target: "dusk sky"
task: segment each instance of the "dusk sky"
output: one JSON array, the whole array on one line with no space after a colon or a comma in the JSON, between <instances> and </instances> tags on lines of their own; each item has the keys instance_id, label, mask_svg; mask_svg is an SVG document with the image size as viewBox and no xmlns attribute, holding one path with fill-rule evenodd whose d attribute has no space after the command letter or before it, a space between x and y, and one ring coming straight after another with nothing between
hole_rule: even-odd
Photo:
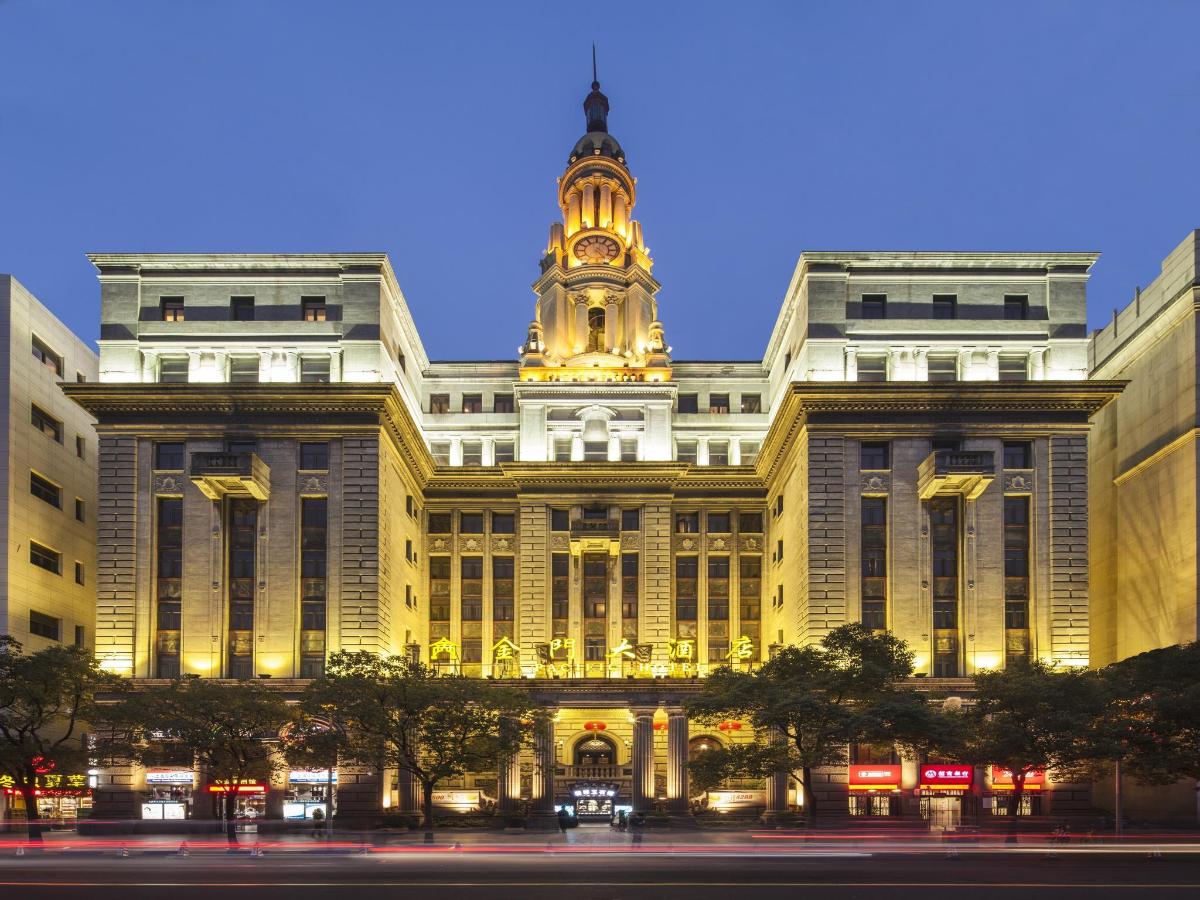
<instances>
[{"instance_id":1,"label":"dusk sky","mask_svg":"<svg viewBox=\"0 0 1200 900\"><path fill-rule=\"evenodd\" d=\"M609 123L639 181L639 217L661 282L660 315L677 359L759 359L801 250L1099 250L1090 286L1091 324L1102 324L1158 273L1160 261L1200 222L1200 92L1200 2L1176 2L592 3L140 2L0 0L0 272L12 273L83 337L96 340L99 290L85 251L388 252L431 358L513 358L535 306L531 286L556 208L555 181L584 125L581 103L589 87L591 42L598 44L600 81L612 104Z\"/></svg>"}]
</instances>

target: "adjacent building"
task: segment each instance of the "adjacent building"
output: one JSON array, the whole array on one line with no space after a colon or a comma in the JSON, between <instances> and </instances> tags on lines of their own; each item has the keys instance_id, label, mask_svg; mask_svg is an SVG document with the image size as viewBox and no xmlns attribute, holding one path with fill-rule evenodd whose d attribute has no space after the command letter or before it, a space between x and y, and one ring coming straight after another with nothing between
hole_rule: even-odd
<instances>
[{"instance_id":1,"label":"adjacent building","mask_svg":"<svg viewBox=\"0 0 1200 900\"><path fill-rule=\"evenodd\" d=\"M754 667L782 645L812 643L845 621L893 631L916 650L919 688L936 697L965 692L971 673L1029 655L1079 667L1089 663L1087 436L1090 418L1119 392L1118 383L1088 379L1085 286L1095 253L802 253L762 360L677 361L667 338L671 317L635 214L638 187L621 144L607 130L608 101L595 82L584 104L588 131L568 153L528 323L513 323L521 351L514 361L430 361L384 254L94 254L102 296L100 383L67 385L67 394L98 420L100 489L96 651L104 667L138 679L268 677L286 691L317 675L336 650L403 653L450 672L523 681L555 715L530 756L497 773L477 773L440 798L448 806L528 804L544 814L563 804L600 816L623 804L635 809L752 806L784 814L795 796L784 778L701 797L688 790L686 760L709 747L750 737L739 722L709 731L688 722L682 707L705 673L720 665ZM852 814L955 818L965 806L998 810L1004 773L899 757L892 748L855 748L849 769L825 772L821 796ZM96 797L106 814L134 816L161 801L207 816L202 775L185 766L175 772L106 771ZM414 802L400 773L340 771L340 812L363 815ZM314 798L311 776L285 772L264 788L263 811L277 816ZM1038 812L1086 809L1087 790L1048 783Z\"/></svg>"}]
</instances>

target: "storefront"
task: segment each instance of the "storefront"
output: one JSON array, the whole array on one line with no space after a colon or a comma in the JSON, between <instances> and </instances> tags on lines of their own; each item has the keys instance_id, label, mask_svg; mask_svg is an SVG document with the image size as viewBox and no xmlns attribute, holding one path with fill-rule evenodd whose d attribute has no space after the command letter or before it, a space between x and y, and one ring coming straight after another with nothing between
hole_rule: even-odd
<instances>
[{"instance_id":1,"label":"storefront","mask_svg":"<svg viewBox=\"0 0 1200 900\"><path fill-rule=\"evenodd\" d=\"M50 772L37 775L35 794L39 818L50 824L69 824L78 819L90 816L93 802L90 777L86 775L66 775ZM14 819L27 819L24 797L10 776L0 776L0 786L3 790L8 817Z\"/></svg>"},{"instance_id":2,"label":"storefront","mask_svg":"<svg viewBox=\"0 0 1200 900\"><path fill-rule=\"evenodd\" d=\"M921 817L928 821L931 829L937 831L952 831L957 829L965 816L973 815L975 811L972 807L970 794L974 779L973 766L961 764L934 764L926 763L920 767L917 793L920 799Z\"/></svg>"},{"instance_id":3,"label":"storefront","mask_svg":"<svg viewBox=\"0 0 1200 900\"><path fill-rule=\"evenodd\" d=\"M287 795L283 808L283 818L288 819L311 819L318 809L323 817L329 816L331 773L327 770L291 770L289 774ZM334 772L332 776L332 784L336 786L338 773Z\"/></svg>"},{"instance_id":4,"label":"storefront","mask_svg":"<svg viewBox=\"0 0 1200 900\"><path fill-rule=\"evenodd\" d=\"M992 766L989 771L990 793L984 797L984 807L991 815L1009 816L1009 805L1014 788L1012 772L1002 767ZM1040 769L1026 774L1023 793L1016 814L1020 816L1037 816L1042 814L1042 792L1046 789L1047 783L1046 773Z\"/></svg>"},{"instance_id":5,"label":"storefront","mask_svg":"<svg viewBox=\"0 0 1200 900\"><path fill-rule=\"evenodd\" d=\"M571 792L573 804L573 813L581 820L610 820L617 813L616 800L618 793L618 785L610 783L590 783L580 782L572 785Z\"/></svg>"},{"instance_id":6,"label":"storefront","mask_svg":"<svg viewBox=\"0 0 1200 900\"><path fill-rule=\"evenodd\" d=\"M163 820L175 820L193 817L193 793L194 775L192 769L182 768L159 768L147 770L145 774L146 795L141 806L142 819Z\"/></svg>"},{"instance_id":7,"label":"storefront","mask_svg":"<svg viewBox=\"0 0 1200 900\"><path fill-rule=\"evenodd\" d=\"M851 764L848 768L849 812L850 816L891 816L900 814L900 788L902 767L898 764Z\"/></svg>"},{"instance_id":8,"label":"storefront","mask_svg":"<svg viewBox=\"0 0 1200 900\"><path fill-rule=\"evenodd\" d=\"M244 819L254 819L266 817L266 798L269 787L264 783L246 780L233 785L223 781L214 782L206 787L206 792L213 797L215 817L222 818L224 811L222 803L231 793L236 795L236 802L232 817Z\"/></svg>"}]
</instances>

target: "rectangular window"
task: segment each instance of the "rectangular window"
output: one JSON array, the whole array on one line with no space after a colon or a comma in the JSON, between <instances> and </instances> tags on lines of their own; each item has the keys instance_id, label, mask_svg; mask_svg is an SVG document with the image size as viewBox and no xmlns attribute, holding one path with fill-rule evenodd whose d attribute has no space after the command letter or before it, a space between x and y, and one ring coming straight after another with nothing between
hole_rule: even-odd
<instances>
[{"instance_id":1,"label":"rectangular window","mask_svg":"<svg viewBox=\"0 0 1200 900\"><path fill-rule=\"evenodd\" d=\"M552 618L558 620L567 620L569 613L569 574L570 556L566 553L554 553L551 559L551 569L552 583L551 587L552 605Z\"/></svg>"},{"instance_id":2,"label":"rectangular window","mask_svg":"<svg viewBox=\"0 0 1200 900\"><path fill-rule=\"evenodd\" d=\"M708 412L711 414L728 414L730 410L729 394L724 393L720 394L709 394L709 405Z\"/></svg>"},{"instance_id":3,"label":"rectangular window","mask_svg":"<svg viewBox=\"0 0 1200 900\"><path fill-rule=\"evenodd\" d=\"M638 460L638 442L636 437L621 437L619 440L619 457L622 462L633 462Z\"/></svg>"},{"instance_id":4,"label":"rectangular window","mask_svg":"<svg viewBox=\"0 0 1200 900\"><path fill-rule=\"evenodd\" d=\"M63 357L56 353L46 344L35 335L32 335L32 355L47 368L53 371L55 375L61 378L63 374Z\"/></svg>"},{"instance_id":5,"label":"rectangular window","mask_svg":"<svg viewBox=\"0 0 1200 900\"><path fill-rule=\"evenodd\" d=\"M959 675L957 630L958 626L959 584L959 518L957 498L936 498L929 502L930 542L932 561L934 652L933 668L935 677L953 677Z\"/></svg>"},{"instance_id":6,"label":"rectangular window","mask_svg":"<svg viewBox=\"0 0 1200 900\"><path fill-rule=\"evenodd\" d=\"M707 612L709 621L729 621L730 571L730 558L726 556L709 556L708 561L708 581L707 592L708 608Z\"/></svg>"},{"instance_id":7,"label":"rectangular window","mask_svg":"<svg viewBox=\"0 0 1200 900\"><path fill-rule=\"evenodd\" d=\"M623 509L621 513L621 530L632 532L640 530L641 514L640 508L634 508L630 509Z\"/></svg>"},{"instance_id":8,"label":"rectangular window","mask_svg":"<svg viewBox=\"0 0 1200 900\"><path fill-rule=\"evenodd\" d=\"M957 296L952 294L943 294L941 295L933 295L932 302L932 318L936 320L951 320L956 318Z\"/></svg>"},{"instance_id":9,"label":"rectangular window","mask_svg":"<svg viewBox=\"0 0 1200 900\"><path fill-rule=\"evenodd\" d=\"M689 463L696 463L697 459L697 443L694 441L687 441L679 440L677 443L677 452L676 456L678 461Z\"/></svg>"},{"instance_id":10,"label":"rectangular window","mask_svg":"<svg viewBox=\"0 0 1200 900\"><path fill-rule=\"evenodd\" d=\"M890 446L888 442L862 442L860 449L860 470L886 470L890 468Z\"/></svg>"},{"instance_id":11,"label":"rectangular window","mask_svg":"<svg viewBox=\"0 0 1200 900\"><path fill-rule=\"evenodd\" d=\"M709 441L708 446L708 465L729 465L729 445L728 441Z\"/></svg>"},{"instance_id":12,"label":"rectangular window","mask_svg":"<svg viewBox=\"0 0 1200 900\"><path fill-rule=\"evenodd\" d=\"M556 532L565 532L569 531L569 511L566 509L552 509L550 514L551 522L551 531Z\"/></svg>"},{"instance_id":13,"label":"rectangular window","mask_svg":"<svg viewBox=\"0 0 1200 900\"><path fill-rule=\"evenodd\" d=\"M682 393L678 395L677 405L677 411L682 414L698 413L698 395L694 393Z\"/></svg>"},{"instance_id":14,"label":"rectangular window","mask_svg":"<svg viewBox=\"0 0 1200 900\"><path fill-rule=\"evenodd\" d=\"M504 463L513 462L515 459L515 446L513 441L498 441L494 443L494 463L497 465Z\"/></svg>"},{"instance_id":15,"label":"rectangular window","mask_svg":"<svg viewBox=\"0 0 1200 900\"><path fill-rule=\"evenodd\" d=\"M607 461L608 457L608 441L584 441L584 461Z\"/></svg>"},{"instance_id":16,"label":"rectangular window","mask_svg":"<svg viewBox=\"0 0 1200 900\"><path fill-rule=\"evenodd\" d=\"M497 556L492 559L493 571L493 620L498 621L512 621L514 617L514 602L515 590L514 571L514 557Z\"/></svg>"},{"instance_id":17,"label":"rectangular window","mask_svg":"<svg viewBox=\"0 0 1200 900\"><path fill-rule=\"evenodd\" d=\"M607 615L608 583L608 554L594 553L585 553L583 557L583 614L585 619L604 619Z\"/></svg>"},{"instance_id":18,"label":"rectangular window","mask_svg":"<svg viewBox=\"0 0 1200 900\"><path fill-rule=\"evenodd\" d=\"M464 394L462 400L462 413L478 414L483 412L482 394Z\"/></svg>"},{"instance_id":19,"label":"rectangular window","mask_svg":"<svg viewBox=\"0 0 1200 900\"><path fill-rule=\"evenodd\" d=\"M747 555L739 557L739 601L740 607L739 614L742 622L757 621L761 618L762 560L761 556L752 556Z\"/></svg>"},{"instance_id":20,"label":"rectangular window","mask_svg":"<svg viewBox=\"0 0 1200 900\"><path fill-rule=\"evenodd\" d=\"M590 636L585 639L584 654L585 661L592 662L604 662L606 653L606 642L604 637L596 637Z\"/></svg>"},{"instance_id":21,"label":"rectangular window","mask_svg":"<svg viewBox=\"0 0 1200 900\"><path fill-rule=\"evenodd\" d=\"M86 440L83 436L76 436L75 441L77 457L81 459L85 458Z\"/></svg>"},{"instance_id":22,"label":"rectangular window","mask_svg":"<svg viewBox=\"0 0 1200 900\"><path fill-rule=\"evenodd\" d=\"M448 393L430 394L430 414L445 414L449 412L450 396Z\"/></svg>"},{"instance_id":23,"label":"rectangular window","mask_svg":"<svg viewBox=\"0 0 1200 900\"><path fill-rule=\"evenodd\" d=\"M572 440L568 437L555 437L553 440L553 457L555 462L567 462L571 461L572 445Z\"/></svg>"},{"instance_id":24,"label":"rectangular window","mask_svg":"<svg viewBox=\"0 0 1200 900\"><path fill-rule=\"evenodd\" d=\"M1028 616L1030 589L1030 533L1029 496L1004 496L1005 601L1005 629L1028 629Z\"/></svg>"},{"instance_id":25,"label":"rectangular window","mask_svg":"<svg viewBox=\"0 0 1200 900\"><path fill-rule=\"evenodd\" d=\"M183 529L183 500L177 497L158 497L156 503L155 534L155 606L156 648L155 673L161 678L178 676L181 626Z\"/></svg>"},{"instance_id":26,"label":"rectangular window","mask_svg":"<svg viewBox=\"0 0 1200 900\"><path fill-rule=\"evenodd\" d=\"M1003 381L1028 381L1028 358L1026 354L1001 354L998 361L998 380Z\"/></svg>"},{"instance_id":27,"label":"rectangular window","mask_svg":"<svg viewBox=\"0 0 1200 900\"><path fill-rule=\"evenodd\" d=\"M254 314L254 306L255 302L254 297L239 296L237 297L231 297L230 303L231 317L232 321L253 321L255 317Z\"/></svg>"},{"instance_id":28,"label":"rectangular window","mask_svg":"<svg viewBox=\"0 0 1200 900\"><path fill-rule=\"evenodd\" d=\"M159 383L187 383L189 379L189 361L187 357L180 357L170 356L159 359Z\"/></svg>"},{"instance_id":29,"label":"rectangular window","mask_svg":"<svg viewBox=\"0 0 1200 900\"><path fill-rule=\"evenodd\" d=\"M81 649L86 649L86 628L82 625L76 625L74 628L74 647Z\"/></svg>"},{"instance_id":30,"label":"rectangular window","mask_svg":"<svg viewBox=\"0 0 1200 900\"><path fill-rule=\"evenodd\" d=\"M763 514L760 512L741 512L738 518L738 526L739 532L746 534L759 534L763 533Z\"/></svg>"},{"instance_id":31,"label":"rectangular window","mask_svg":"<svg viewBox=\"0 0 1200 900\"><path fill-rule=\"evenodd\" d=\"M84 565L82 562L76 561L74 564L74 573L75 583L81 586L85 584L85 574Z\"/></svg>"},{"instance_id":32,"label":"rectangular window","mask_svg":"<svg viewBox=\"0 0 1200 900\"><path fill-rule=\"evenodd\" d=\"M75 517L78 522L86 522L85 513L85 501L81 498L76 497L75 500Z\"/></svg>"},{"instance_id":33,"label":"rectangular window","mask_svg":"<svg viewBox=\"0 0 1200 900\"><path fill-rule=\"evenodd\" d=\"M1032 468L1032 447L1030 441L1005 441L1003 445L1003 468L1008 469L1027 469Z\"/></svg>"},{"instance_id":34,"label":"rectangular window","mask_svg":"<svg viewBox=\"0 0 1200 900\"><path fill-rule=\"evenodd\" d=\"M695 621L697 617L698 571L698 556L678 556L676 560L675 573L675 617L677 621Z\"/></svg>"},{"instance_id":35,"label":"rectangular window","mask_svg":"<svg viewBox=\"0 0 1200 900\"><path fill-rule=\"evenodd\" d=\"M435 441L430 443L430 450L433 460L436 465L446 466L450 464L450 443L442 441Z\"/></svg>"},{"instance_id":36,"label":"rectangular window","mask_svg":"<svg viewBox=\"0 0 1200 900\"><path fill-rule=\"evenodd\" d=\"M512 394L495 394L493 398L493 412L507 414L515 412L514 402L514 398Z\"/></svg>"},{"instance_id":37,"label":"rectangular window","mask_svg":"<svg viewBox=\"0 0 1200 900\"><path fill-rule=\"evenodd\" d=\"M29 616L29 630L31 634L54 641L61 641L61 619L31 610Z\"/></svg>"},{"instance_id":38,"label":"rectangular window","mask_svg":"<svg viewBox=\"0 0 1200 900\"><path fill-rule=\"evenodd\" d=\"M782 562L784 555L784 543L782 539L778 539L775 557L775 562Z\"/></svg>"},{"instance_id":39,"label":"rectangular window","mask_svg":"<svg viewBox=\"0 0 1200 900\"><path fill-rule=\"evenodd\" d=\"M184 298L180 296L173 297L160 297L159 309L161 322L181 322L185 320Z\"/></svg>"},{"instance_id":40,"label":"rectangular window","mask_svg":"<svg viewBox=\"0 0 1200 900\"><path fill-rule=\"evenodd\" d=\"M882 319L886 318L887 303L887 296L883 294L863 294L861 301L861 311L860 318L865 319Z\"/></svg>"},{"instance_id":41,"label":"rectangular window","mask_svg":"<svg viewBox=\"0 0 1200 900\"><path fill-rule=\"evenodd\" d=\"M56 575L61 575L62 567L62 554L36 542L30 540L30 563Z\"/></svg>"},{"instance_id":42,"label":"rectangular window","mask_svg":"<svg viewBox=\"0 0 1200 900\"><path fill-rule=\"evenodd\" d=\"M511 534L515 533L515 514L511 513L502 513L492 512L492 534Z\"/></svg>"},{"instance_id":43,"label":"rectangular window","mask_svg":"<svg viewBox=\"0 0 1200 900\"><path fill-rule=\"evenodd\" d=\"M781 493L775 497L775 508L774 513L776 517L781 516L784 508L784 495Z\"/></svg>"},{"instance_id":44,"label":"rectangular window","mask_svg":"<svg viewBox=\"0 0 1200 900\"><path fill-rule=\"evenodd\" d=\"M301 297L302 319L308 322L323 322L327 320L327 311L326 298L321 296Z\"/></svg>"},{"instance_id":45,"label":"rectangular window","mask_svg":"<svg viewBox=\"0 0 1200 900\"><path fill-rule=\"evenodd\" d=\"M887 381L886 356L860 356L857 360L857 381L861 382L876 383Z\"/></svg>"},{"instance_id":46,"label":"rectangular window","mask_svg":"<svg viewBox=\"0 0 1200 900\"><path fill-rule=\"evenodd\" d=\"M479 556L462 556L460 560L460 582L461 616L462 620L475 622L482 621L483 590L483 558Z\"/></svg>"},{"instance_id":47,"label":"rectangular window","mask_svg":"<svg viewBox=\"0 0 1200 900\"><path fill-rule=\"evenodd\" d=\"M257 383L260 379L260 361L258 357L242 356L235 356L230 358L229 383Z\"/></svg>"},{"instance_id":48,"label":"rectangular window","mask_svg":"<svg viewBox=\"0 0 1200 900\"><path fill-rule=\"evenodd\" d=\"M301 670L310 672L323 671L326 648L328 525L328 499L323 497L315 498L301 498L301 534L300 551L301 573Z\"/></svg>"},{"instance_id":49,"label":"rectangular window","mask_svg":"<svg viewBox=\"0 0 1200 900\"><path fill-rule=\"evenodd\" d=\"M621 558L622 572L622 590L621 594L622 610L622 618L636 620L638 616L639 596L639 557L637 553L624 553Z\"/></svg>"},{"instance_id":50,"label":"rectangular window","mask_svg":"<svg viewBox=\"0 0 1200 900\"><path fill-rule=\"evenodd\" d=\"M761 398L761 394L741 394L741 412L745 414L752 413L762 413Z\"/></svg>"},{"instance_id":51,"label":"rectangular window","mask_svg":"<svg viewBox=\"0 0 1200 900\"><path fill-rule=\"evenodd\" d=\"M465 534L480 534L484 533L484 518L483 513L472 513L462 512L460 515L460 533Z\"/></svg>"},{"instance_id":52,"label":"rectangular window","mask_svg":"<svg viewBox=\"0 0 1200 900\"><path fill-rule=\"evenodd\" d=\"M886 498L864 496L861 500L861 604L862 624L868 628L879 630L886 629L887 565L887 543Z\"/></svg>"},{"instance_id":53,"label":"rectangular window","mask_svg":"<svg viewBox=\"0 0 1200 900\"><path fill-rule=\"evenodd\" d=\"M31 423L34 428L61 444L63 440L63 426L62 422L35 405L31 405Z\"/></svg>"},{"instance_id":54,"label":"rectangular window","mask_svg":"<svg viewBox=\"0 0 1200 900\"><path fill-rule=\"evenodd\" d=\"M731 517L729 512L709 512L707 516L707 527L708 533L723 534L731 533Z\"/></svg>"},{"instance_id":55,"label":"rectangular window","mask_svg":"<svg viewBox=\"0 0 1200 900\"><path fill-rule=\"evenodd\" d=\"M429 558L430 588L430 622L450 622L451 582L451 559L447 556L434 556Z\"/></svg>"},{"instance_id":56,"label":"rectangular window","mask_svg":"<svg viewBox=\"0 0 1200 900\"><path fill-rule=\"evenodd\" d=\"M405 539L405 560L411 562L415 560L415 556L411 539Z\"/></svg>"},{"instance_id":57,"label":"rectangular window","mask_svg":"<svg viewBox=\"0 0 1200 900\"><path fill-rule=\"evenodd\" d=\"M699 512L688 512L686 513L677 513L675 519L675 533L680 534L697 534L700 530L700 516Z\"/></svg>"},{"instance_id":58,"label":"rectangular window","mask_svg":"<svg viewBox=\"0 0 1200 900\"><path fill-rule=\"evenodd\" d=\"M300 361L301 377L301 383L330 383L330 358L327 354L320 356L303 356Z\"/></svg>"},{"instance_id":59,"label":"rectangular window","mask_svg":"<svg viewBox=\"0 0 1200 900\"><path fill-rule=\"evenodd\" d=\"M761 449L761 442L755 441L742 440L739 445L740 453L740 461L741 465L755 465L759 456Z\"/></svg>"},{"instance_id":60,"label":"rectangular window","mask_svg":"<svg viewBox=\"0 0 1200 900\"><path fill-rule=\"evenodd\" d=\"M299 450L299 469L306 471L325 471L329 469L329 444L325 442L301 442Z\"/></svg>"},{"instance_id":61,"label":"rectangular window","mask_svg":"<svg viewBox=\"0 0 1200 900\"><path fill-rule=\"evenodd\" d=\"M957 363L958 359L956 354L952 355L946 354L936 355L930 354L927 360L927 376L929 382L951 382L957 380Z\"/></svg>"},{"instance_id":62,"label":"rectangular window","mask_svg":"<svg viewBox=\"0 0 1200 900\"><path fill-rule=\"evenodd\" d=\"M61 509L62 499L62 488L35 473L30 472L30 492L34 496L56 508Z\"/></svg>"},{"instance_id":63,"label":"rectangular window","mask_svg":"<svg viewBox=\"0 0 1200 900\"><path fill-rule=\"evenodd\" d=\"M467 466L482 466L482 441L463 441L461 445L462 453L462 465Z\"/></svg>"},{"instance_id":64,"label":"rectangular window","mask_svg":"<svg viewBox=\"0 0 1200 900\"><path fill-rule=\"evenodd\" d=\"M252 499L236 498L229 501L227 534L228 576L228 654L227 677L241 679L253 678L253 650L258 510L258 502Z\"/></svg>"},{"instance_id":65,"label":"rectangular window","mask_svg":"<svg viewBox=\"0 0 1200 900\"><path fill-rule=\"evenodd\" d=\"M428 516L428 529L429 533L439 535L452 533L452 515L449 513L434 513L430 512Z\"/></svg>"},{"instance_id":66,"label":"rectangular window","mask_svg":"<svg viewBox=\"0 0 1200 900\"><path fill-rule=\"evenodd\" d=\"M1028 318L1028 314L1029 300L1027 295L1004 295L1003 318L1006 320L1024 320Z\"/></svg>"}]
</instances>

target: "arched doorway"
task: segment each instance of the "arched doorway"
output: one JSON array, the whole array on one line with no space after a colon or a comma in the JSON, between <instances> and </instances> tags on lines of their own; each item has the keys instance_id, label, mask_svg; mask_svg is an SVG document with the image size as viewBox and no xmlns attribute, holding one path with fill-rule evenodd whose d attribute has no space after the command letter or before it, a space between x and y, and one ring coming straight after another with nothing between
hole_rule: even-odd
<instances>
[{"instance_id":1,"label":"arched doorway","mask_svg":"<svg viewBox=\"0 0 1200 900\"><path fill-rule=\"evenodd\" d=\"M580 739L575 745L573 755L573 763L577 766L611 766L617 763L615 742L608 737L596 734Z\"/></svg>"},{"instance_id":2,"label":"arched doorway","mask_svg":"<svg viewBox=\"0 0 1200 900\"><path fill-rule=\"evenodd\" d=\"M722 745L718 739L709 735L702 735L694 737L689 740L688 753L689 762L696 759L700 755L713 749L719 749Z\"/></svg>"}]
</instances>

